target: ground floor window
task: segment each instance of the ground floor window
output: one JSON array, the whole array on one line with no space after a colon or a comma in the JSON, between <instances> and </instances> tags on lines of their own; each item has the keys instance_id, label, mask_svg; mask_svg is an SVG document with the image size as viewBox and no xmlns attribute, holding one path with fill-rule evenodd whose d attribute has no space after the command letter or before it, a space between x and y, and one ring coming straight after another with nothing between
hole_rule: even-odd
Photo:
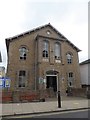
<instances>
[{"instance_id":1,"label":"ground floor window","mask_svg":"<svg viewBox=\"0 0 90 120\"><path fill-rule=\"evenodd\" d=\"M69 72L68 75L68 85L69 87L73 87L73 81L74 83L73 79L74 81L73 76L73 72Z\"/></svg>"},{"instance_id":2,"label":"ground floor window","mask_svg":"<svg viewBox=\"0 0 90 120\"><path fill-rule=\"evenodd\" d=\"M26 71L22 70L20 70L19 73L18 86L19 87L25 87L26 79Z\"/></svg>"}]
</instances>

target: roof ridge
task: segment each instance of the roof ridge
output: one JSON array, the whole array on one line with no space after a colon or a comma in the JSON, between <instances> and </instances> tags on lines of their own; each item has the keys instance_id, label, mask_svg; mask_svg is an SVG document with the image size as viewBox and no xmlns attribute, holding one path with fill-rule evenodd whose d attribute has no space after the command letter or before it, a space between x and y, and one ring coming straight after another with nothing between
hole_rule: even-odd
<instances>
[{"instance_id":1,"label":"roof ridge","mask_svg":"<svg viewBox=\"0 0 90 120\"><path fill-rule=\"evenodd\" d=\"M86 59L88 60L85 60L79 64L81 65L90 63L90 59Z\"/></svg>"},{"instance_id":2,"label":"roof ridge","mask_svg":"<svg viewBox=\"0 0 90 120\"><path fill-rule=\"evenodd\" d=\"M81 51L78 47L77 47L70 41L62 34L54 27L50 24L52 23L49 23L38 27L36 27L32 29L22 33L9 38L4 39L6 40L6 42L7 46L9 43L7 42L9 39L9 42L12 41L12 40L25 35L28 34L29 34L36 31L48 26L50 26L60 37L73 46L78 52Z\"/></svg>"},{"instance_id":3,"label":"roof ridge","mask_svg":"<svg viewBox=\"0 0 90 120\"><path fill-rule=\"evenodd\" d=\"M34 31L44 27L48 25L52 25L49 23L47 24L36 27L35 27L30 30L25 31L27 32L23 32L12 37L6 38L7 39L13 39L15 36L15 38L19 36L27 34Z\"/></svg>"}]
</instances>

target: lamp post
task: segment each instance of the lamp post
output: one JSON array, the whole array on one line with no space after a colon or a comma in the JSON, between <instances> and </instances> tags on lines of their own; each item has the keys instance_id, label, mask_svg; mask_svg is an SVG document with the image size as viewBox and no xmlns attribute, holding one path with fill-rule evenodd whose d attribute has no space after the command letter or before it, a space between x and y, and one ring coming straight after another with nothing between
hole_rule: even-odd
<instances>
[{"instance_id":1,"label":"lamp post","mask_svg":"<svg viewBox=\"0 0 90 120\"><path fill-rule=\"evenodd\" d=\"M58 87L58 108L61 108L61 100L60 89L58 85ZM63 76L62 79L62 83L64 79L64 78ZM60 82L59 80L58 83Z\"/></svg>"},{"instance_id":2,"label":"lamp post","mask_svg":"<svg viewBox=\"0 0 90 120\"><path fill-rule=\"evenodd\" d=\"M58 91L58 108L61 108L61 100L60 91Z\"/></svg>"}]
</instances>

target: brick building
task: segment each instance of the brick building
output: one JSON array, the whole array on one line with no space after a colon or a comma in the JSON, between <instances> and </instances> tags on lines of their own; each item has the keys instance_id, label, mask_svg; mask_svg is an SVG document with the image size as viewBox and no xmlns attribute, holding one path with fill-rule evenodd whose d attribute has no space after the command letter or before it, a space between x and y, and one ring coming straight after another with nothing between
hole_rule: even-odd
<instances>
[{"instance_id":1,"label":"brick building","mask_svg":"<svg viewBox=\"0 0 90 120\"><path fill-rule=\"evenodd\" d=\"M26 94L29 92L42 91L40 92L44 91L47 96L49 95L50 97L50 90L52 91L51 94L56 92L60 90L62 95L65 95L67 87L78 88L80 88L80 73L79 66L78 53L80 50L64 36L58 31L50 24L51 23L45 25L26 32L10 38L6 38L6 42L8 57L7 75L11 80L11 85L9 89L8 87L8 91L13 91L13 94L15 91L15 96L18 101L20 97L16 97L20 95L20 90L22 93L22 91Z\"/></svg>"}]
</instances>

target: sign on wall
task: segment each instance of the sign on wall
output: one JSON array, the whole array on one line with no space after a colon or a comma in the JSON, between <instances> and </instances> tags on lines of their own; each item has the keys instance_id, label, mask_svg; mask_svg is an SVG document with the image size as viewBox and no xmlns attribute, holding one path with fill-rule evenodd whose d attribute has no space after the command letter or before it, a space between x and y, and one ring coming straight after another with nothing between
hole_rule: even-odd
<instances>
[{"instance_id":1,"label":"sign on wall","mask_svg":"<svg viewBox=\"0 0 90 120\"><path fill-rule=\"evenodd\" d=\"M2 78L0 78L0 88L3 88L4 86L4 79Z\"/></svg>"},{"instance_id":2,"label":"sign on wall","mask_svg":"<svg viewBox=\"0 0 90 120\"><path fill-rule=\"evenodd\" d=\"M41 76L39 79L39 84L43 84L44 80Z\"/></svg>"},{"instance_id":3,"label":"sign on wall","mask_svg":"<svg viewBox=\"0 0 90 120\"><path fill-rule=\"evenodd\" d=\"M11 79L7 78L5 80L5 87L10 87L10 80Z\"/></svg>"},{"instance_id":4,"label":"sign on wall","mask_svg":"<svg viewBox=\"0 0 90 120\"><path fill-rule=\"evenodd\" d=\"M8 78L3 77L1 78L0 79L0 88L6 88L10 87L10 79Z\"/></svg>"}]
</instances>

